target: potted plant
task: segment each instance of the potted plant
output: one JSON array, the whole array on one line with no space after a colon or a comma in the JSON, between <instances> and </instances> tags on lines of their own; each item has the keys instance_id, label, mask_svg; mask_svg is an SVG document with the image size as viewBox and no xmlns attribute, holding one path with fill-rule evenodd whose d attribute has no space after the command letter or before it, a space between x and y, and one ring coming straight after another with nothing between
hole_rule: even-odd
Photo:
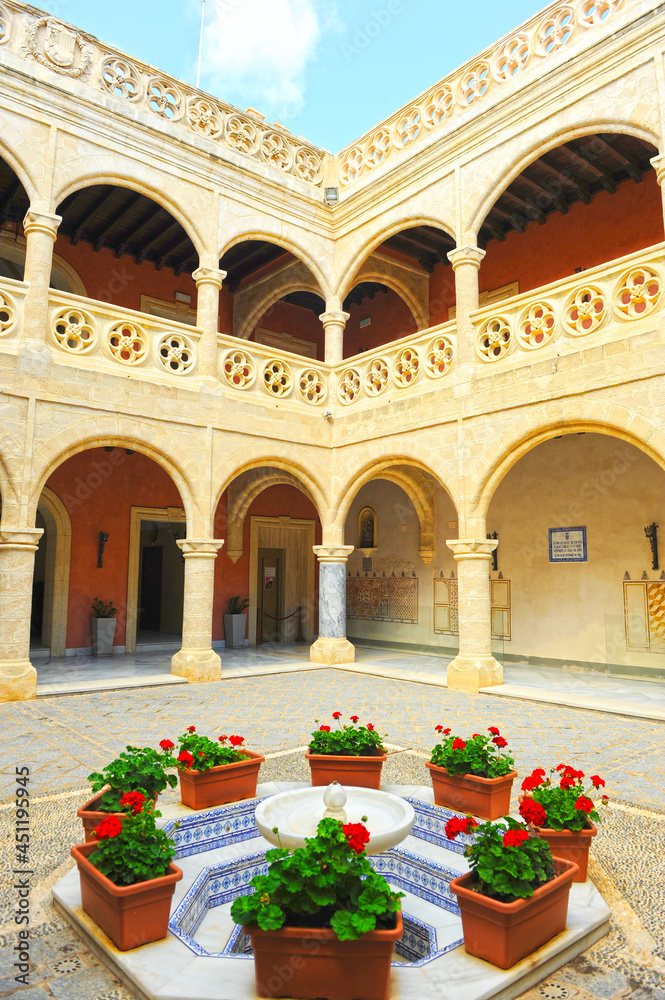
<instances>
[{"instance_id":1,"label":"potted plant","mask_svg":"<svg viewBox=\"0 0 665 1000\"><path fill-rule=\"evenodd\" d=\"M561 764L550 770L550 777L546 777L544 768L537 768L522 782L522 789L526 794L520 797L519 813L534 828L539 836L547 841L555 857L575 862L579 869L573 881L582 882L586 880L591 839L598 833L594 822L600 821L600 816L591 797L595 791L605 786L605 781L598 775L590 776L591 787L585 788L584 783L584 773L568 765ZM601 799L602 805L608 805L608 796L603 794Z\"/></svg>"},{"instance_id":2,"label":"potted plant","mask_svg":"<svg viewBox=\"0 0 665 1000\"><path fill-rule=\"evenodd\" d=\"M351 725L340 723L342 712L336 711L331 715L337 726L334 730L330 726L322 725L312 733L306 756L310 766L312 786L326 786L334 781L346 785L379 789L382 767L387 757L381 737L372 724L358 725L359 717L354 715L350 717Z\"/></svg>"},{"instance_id":3,"label":"potted plant","mask_svg":"<svg viewBox=\"0 0 665 1000\"><path fill-rule=\"evenodd\" d=\"M463 813L469 813L491 821L509 812L512 783L518 773L513 769L514 759L505 748L509 745L496 726L488 727L489 736L476 733L466 740L451 734L451 729L439 725L434 728L440 734L441 742L434 747L430 761L425 764L430 771L434 792L435 803Z\"/></svg>"},{"instance_id":4,"label":"potted plant","mask_svg":"<svg viewBox=\"0 0 665 1000\"><path fill-rule=\"evenodd\" d=\"M93 829L108 815L115 815L122 824L125 817L120 801L124 794L136 789L154 802L167 785L172 788L178 783L175 774L167 774L165 768L173 766L173 761L149 747L139 748L128 745L123 752L106 766L102 772L94 772L88 776L94 796L77 811L77 816L82 820L86 842L93 840ZM166 742L173 746L170 741L162 741L162 751Z\"/></svg>"},{"instance_id":5,"label":"potted plant","mask_svg":"<svg viewBox=\"0 0 665 1000\"><path fill-rule=\"evenodd\" d=\"M96 656L111 655L113 647L117 621L115 617L118 611L111 602L105 602L96 596L93 600L92 608L94 615L91 619L92 647L92 654Z\"/></svg>"},{"instance_id":6,"label":"potted plant","mask_svg":"<svg viewBox=\"0 0 665 1000\"><path fill-rule=\"evenodd\" d=\"M220 735L216 741L197 734L195 726L190 726L178 740L180 752L173 762L178 768L182 803L195 810L199 810L256 796L259 769L265 758L261 754L247 750L244 746L244 737Z\"/></svg>"},{"instance_id":7,"label":"potted plant","mask_svg":"<svg viewBox=\"0 0 665 1000\"><path fill-rule=\"evenodd\" d=\"M224 616L224 625L226 648L237 648L243 646L246 631L247 619L246 610L250 603L248 598L242 598L238 595L230 598L228 604L228 611Z\"/></svg>"},{"instance_id":8,"label":"potted plant","mask_svg":"<svg viewBox=\"0 0 665 1000\"><path fill-rule=\"evenodd\" d=\"M319 821L316 835L291 853L281 848L267 852L268 872L251 880L254 891L233 901L231 916L250 937L254 954L257 996L266 997L323 998L330 1000L387 1000L391 959L396 941L402 937L401 893L393 892L385 879L374 871L364 851L370 835L363 823L345 824L332 817Z\"/></svg>"},{"instance_id":9,"label":"potted plant","mask_svg":"<svg viewBox=\"0 0 665 1000\"><path fill-rule=\"evenodd\" d=\"M96 828L93 841L73 847L71 853L76 861L80 876L82 907L121 952L166 937L172 896L177 882L182 878L182 871L172 863L176 846L162 830L156 829L155 818L161 814L155 811L152 802L135 789L124 797L129 813L122 824L116 816L106 816Z\"/></svg>"},{"instance_id":10,"label":"potted plant","mask_svg":"<svg viewBox=\"0 0 665 1000\"><path fill-rule=\"evenodd\" d=\"M487 822L479 826L472 817L464 819L455 817L446 823L446 835L453 840L460 832L474 833L475 841L464 849L472 871L450 881L450 891L456 895L461 914L465 951L503 969L509 968L562 932L566 925L570 887L577 870L577 864L553 857L546 841L532 834L521 824L506 815L500 823Z\"/></svg>"}]
</instances>

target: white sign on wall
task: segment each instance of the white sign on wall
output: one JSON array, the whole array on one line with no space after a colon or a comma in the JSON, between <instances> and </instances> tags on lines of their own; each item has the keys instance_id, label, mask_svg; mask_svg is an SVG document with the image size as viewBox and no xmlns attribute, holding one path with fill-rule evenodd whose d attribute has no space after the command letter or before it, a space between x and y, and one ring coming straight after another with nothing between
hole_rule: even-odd
<instances>
[{"instance_id":1,"label":"white sign on wall","mask_svg":"<svg viewBox=\"0 0 665 1000\"><path fill-rule=\"evenodd\" d=\"M587 530L585 525L567 528L549 528L549 562L587 562Z\"/></svg>"}]
</instances>

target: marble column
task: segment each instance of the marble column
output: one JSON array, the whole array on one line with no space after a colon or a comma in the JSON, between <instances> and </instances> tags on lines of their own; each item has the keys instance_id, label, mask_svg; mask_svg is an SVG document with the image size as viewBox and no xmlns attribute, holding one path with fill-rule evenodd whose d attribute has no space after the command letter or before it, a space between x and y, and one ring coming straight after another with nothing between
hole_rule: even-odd
<instances>
[{"instance_id":1,"label":"marble column","mask_svg":"<svg viewBox=\"0 0 665 1000\"><path fill-rule=\"evenodd\" d=\"M217 364L218 358L218 344L217 339L219 320L219 295L226 272L216 267L210 267L202 265L191 274L197 285L197 326L202 332L199 344L199 353L198 372L201 378L213 386L218 384Z\"/></svg>"},{"instance_id":2,"label":"marble column","mask_svg":"<svg viewBox=\"0 0 665 1000\"><path fill-rule=\"evenodd\" d=\"M483 538L449 540L445 543L452 549L458 570L459 653L449 665L447 671L448 689L476 692L482 687L503 683L503 667L492 655L491 642L490 561L499 541Z\"/></svg>"},{"instance_id":3,"label":"marble column","mask_svg":"<svg viewBox=\"0 0 665 1000\"><path fill-rule=\"evenodd\" d=\"M325 336L325 350L324 359L327 364L335 365L343 361L343 340L345 327L350 315L341 309L329 309L318 317L324 326Z\"/></svg>"},{"instance_id":4,"label":"marble column","mask_svg":"<svg viewBox=\"0 0 665 1000\"><path fill-rule=\"evenodd\" d=\"M312 662L331 664L355 662L355 648L346 637L346 566L348 558L354 547L347 545L316 545L313 549L319 561L319 637L310 648L310 658Z\"/></svg>"},{"instance_id":5,"label":"marble column","mask_svg":"<svg viewBox=\"0 0 665 1000\"><path fill-rule=\"evenodd\" d=\"M225 541L217 539L186 539L176 541L182 551L185 559L182 649L172 657L171 673L185 677L191 682L203 682L219 680L221 675L221 658L212 648L212 619L214 588L214 569L216 556Z\"/></svg>"},{"instance_id":6,"label":"marble column","mask_svg":"<svg viewBox=\"0 0 665 1000\"><path fill-rule=\"evenodd\" d=\"M457 348L456 358L458 367L464 364L475 364L476 358L474 341L475 331L469 315L479 308L479 269L486 252L476 246L463 246L447 253L455 274L456 304Z\"/></svg>"},{"instance_id":7,"label":"marble column","mask_svg":"<svg viewBox=\"0 0 665 1000\"><path fill-rule=\"evenodd\" d=\"M53 255L53 248L59 225L62 220L60 216L31 209L26 214L23 225L26 238L26 252L24 281L30 285L26 297L21 348L23 353L27 351L36 354L49 354L47 345L49 294Z\"/></svg>"},{"instance_id":8,"label":"marble column","mask_svg":"<svg viewBox=\"0 0 665 1000\"><path fill-rule=\"evenodd\" d=\"M0 702L30 699L36 697L37 674L29 659L31 609L35 554L43 529L16 529L3 527L0 531Z\"/></svg>"}]
</instances>

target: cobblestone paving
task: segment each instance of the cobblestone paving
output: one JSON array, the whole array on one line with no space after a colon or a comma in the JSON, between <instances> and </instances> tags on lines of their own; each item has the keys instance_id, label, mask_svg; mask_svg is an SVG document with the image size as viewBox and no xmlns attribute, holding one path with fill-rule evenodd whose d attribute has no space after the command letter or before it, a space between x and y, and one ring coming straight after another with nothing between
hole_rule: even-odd
<instances>
[{"instance_id":1,"label":"cobblestone paving","mask_svg":"<svg viewBox=\"0 0 665 1000\"><path fill-rule=\"evenodd\" d=\"M174 737L192 722L203 732L221 728L242 733L250 745L268 753L303 746L316 718L324 720L336 709L374 722L393 744L413 747L418 755L395 755L387 761L387 782L422 782L422 758L432 746L433 725L441 721L463 734L498 724L509 739L521 772L565 760L606 778L609 795L620 802L609 811L595 843L590 875L614 910L612 932L592 949L527 993L528 1000L620 1000L665 1000L665 946L662 893L665 876L665 724L545 705L449 692L422 685L326 670L224 681L220 684L62 697L0 706L2 733L0 804L0 846L6 859L14 819L10 799L15 766L29 765L34 804L32 816L35 874L33 882L30 986L17 989L11 946L15 943L11 883L4 879L0 899L0 999L27 1000L133 1000L133 995L100 964L55 912L50 901L50 888L72 865L68 848L81 838L75 810L84 800L86 774L100 767L128 743L154 745L165 736ZM306 775L300 753L267 761L261 779L305 780Z\"/></svg>"}]
</instances>

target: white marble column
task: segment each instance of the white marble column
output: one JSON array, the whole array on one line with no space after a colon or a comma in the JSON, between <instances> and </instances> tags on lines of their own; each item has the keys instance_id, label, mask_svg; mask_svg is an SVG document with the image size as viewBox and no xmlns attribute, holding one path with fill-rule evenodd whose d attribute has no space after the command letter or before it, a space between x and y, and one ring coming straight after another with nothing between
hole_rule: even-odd
<instances>
[{"instance_id":1,"label":"white marble column","mask_svg":"<svg viewBox=\"0 0 665 1000\"><path fill-rule=\"evenodd\" d=\"M459 653L448 666L447 681L449 689L476 692L482 687L503 683L503 667L493 656L491 650L490 561L499 541L483 538L449 540L445 543L452 549L458 570Z\"/></svg>"},{"instance_id":2,"label":"white marble column","mask_svg":"<svg viewBox=\"0 0 665 1000\"><path fill-rule=\"evenodd\" d=\"M219 295L226 272L216 267L210 267L202 265L191 274L197 285L197 327L203 331L199 344L199 360L198 371L201 378L213 386L218 384L217 364L218 358L218 347L217 338L219 322Z\"/></svg>"},{"instance_id":3,"label":"white marble column","mask_svg":"<svg viewBox=\"0 0 665 1000\"><path fill-rule=\"evenodd\" d=\"M346 566L348 558L354 547L349 545L316 545L313 549L319 561L319 637L310 648L310 658L312 662L329 664L355 662L355 648L346 637Z\"/></svg>"},{"instance_id":4,"label":"white marble column","mask_svg":"<svg viewBox=\"0 0 665 1000\"><path fill-rule=\"evenodd\" d=\"M325 352L324 359L326 363L332 365L340 363L343 359L343 342L345 326L350 314L340 309L331 308L319 316L325 330Z\"/></svg>"},{"instance_id":5,"label":"white marble column","mask_svg":"<svg viewBox=\"0 0 665 1000\"><path fill-rule=\"evenodd\" d=\"M16 529L3 527L0 531L0 702L30 699L36 697L37 675L29 657L32 592L35 554L43 529Z\"/></svg>"},{"instance_id":6,"label":"white marble column","mask_svg":"<svg viewBox=\"0 0 665 1000\"><path fill-rule=\"evenodd\" d=\"M479 308L479 269L486 252L476 246L463 246L447 253L455 275L457 343L457 367L463 364L475 364L476 358L474 344L475 332L469 315Z\"/></svg>"},{"instance_id":7,"label":"white marble column","mask_svg":"<svg viewBox=\"0 0 665 1000\"><path fill-rule=\"evenodd\" d=\"M26 214L23 224L26 241L26 254L24 274L24 281L30 285L26 296L21 349L21 354L49 355L47 344L49 293L54 246L61 217L53 214L30 209Z\"/></svg>"},{"instance_id":8,"label":"white marble column","mask_svg":"<svg viewBox=\"0 0 665 1000\"><path fill-rule=\"evenodd\" d=\"M214 569L216 556L225 541L217 539L186 539L176 542L183 552L185 561L182 648L172 658L171 673L185 677L191 682L203 682L219 680L221 675L221 658L212 648L212 621L214 586Z\"/></svg>"}]
</instances>

